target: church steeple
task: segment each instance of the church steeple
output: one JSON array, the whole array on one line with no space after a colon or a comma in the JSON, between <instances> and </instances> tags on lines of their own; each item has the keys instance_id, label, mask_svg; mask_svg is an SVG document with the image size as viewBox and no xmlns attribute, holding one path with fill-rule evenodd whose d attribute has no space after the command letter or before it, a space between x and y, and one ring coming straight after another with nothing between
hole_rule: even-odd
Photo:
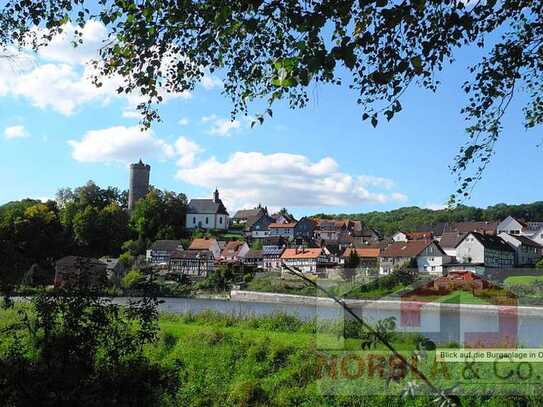
<instances>
[{"instance_id":1,"label":"church steeple","mask_svg":"<svg viewBox=\"0 0 543 407\"><path fill-rule=\"evenodd\" d=\"M214 193L214 201L215 203L219 203L219 201L220 201L218 188L217 187Z\"/></svg>"}]
</instances>

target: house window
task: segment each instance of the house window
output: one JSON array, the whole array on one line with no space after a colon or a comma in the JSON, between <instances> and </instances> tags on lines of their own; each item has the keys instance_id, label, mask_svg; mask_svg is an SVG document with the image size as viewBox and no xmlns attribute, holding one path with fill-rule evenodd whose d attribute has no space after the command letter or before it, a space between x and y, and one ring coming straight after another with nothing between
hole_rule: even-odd
<instances>
[{"instance_id":1,"label":"house window","mask_svg":"<svg viewBox=\"0 0 543 407\"><path fill-rule=\"evenodd\" d=\"M196 224L196 217L193 217L193 224Z\"/></svg>"},{"instance_id":2,"label":"house window","mask_svg":"<svg viewBox=\"0 0 543 407\"><path fill-rule=\"evenodd\" d=\"M208 224L209 220L207 216L205 219L205 223Z\"/></svg>"},{"instance_id":3,"label":"house window","mask_svg":"<svg viewBox=\"0 0 543 407\"><path fill-rule=\"evenodd\" d=\"M219 217L219 223L222 224L223 222L223 218L221 217Z\"/></svg>"}]
</instances>

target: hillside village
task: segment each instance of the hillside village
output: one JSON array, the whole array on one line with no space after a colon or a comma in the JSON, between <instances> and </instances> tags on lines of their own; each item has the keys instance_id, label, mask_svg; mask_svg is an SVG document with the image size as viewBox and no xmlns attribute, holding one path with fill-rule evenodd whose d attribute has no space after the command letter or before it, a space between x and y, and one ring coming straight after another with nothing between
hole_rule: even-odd
<instances>
[{"instance_id":1,"label":"hillside village","mask_svg":"<svg viewBox=\"0 0 543 407\"><path fill-rule=\"evenodd\" d=\"M236 266L259 272L285 272L285 267L294 267L317 278L333 278L341 275L340 270L351 265L354 256L356 272L366 275L385 276L402 267L416 268L419 273L435 276L442 276L450 272L467 271L483 275L496 270L507 273L516 268L532 268L543 257L543 222L517 219L510 216L500 222L481 221L434 224L416 231L400 230L389 236L384 236L359 220L306 217L296 219L285 210L270 214L266 206L259 205L252 209L239 210L231 216L221 199L219 190L215 190L212 199L190 199L185 217L186 230L193 238L184 242L177 240L159 240L152 242L138 262L141 269L157 271L166 278L175 281L188 278L194 280L206 278L216 271L219 266ZM105 272L120 279L125 272L118 260L107 257L98 260L85 259L95 273ZM62 284L63 276L77 269L82 259L72 256L56 263L55 285Z\"/></svg>"}]
</instances>

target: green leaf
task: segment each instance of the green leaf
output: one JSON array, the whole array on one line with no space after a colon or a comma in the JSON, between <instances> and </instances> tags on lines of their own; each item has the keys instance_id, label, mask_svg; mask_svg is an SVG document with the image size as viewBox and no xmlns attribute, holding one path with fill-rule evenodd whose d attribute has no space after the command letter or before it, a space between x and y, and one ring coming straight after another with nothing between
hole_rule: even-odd
<instances>
[{"instance_id":1,"label":"green leaf","mask_svg":"<svg viewBox=\"0 0 543 407\"><path fill-rule=\"evenodd\" d=\"M422 72L422 61L420 56L415 56L411 58L411 63L416 74L421 74Z\"/></svg>"}]
</instances>

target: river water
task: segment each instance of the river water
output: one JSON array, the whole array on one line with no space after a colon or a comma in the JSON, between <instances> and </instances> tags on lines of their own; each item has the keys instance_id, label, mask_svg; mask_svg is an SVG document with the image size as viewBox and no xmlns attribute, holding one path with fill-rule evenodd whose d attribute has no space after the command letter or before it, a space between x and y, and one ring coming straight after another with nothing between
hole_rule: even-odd
<instances>
[{"instance_id":1,"label":"river water","mask_svg":"<svg viewBox=\"0 0 543 407\"><path fill-rule=\"evenodd\" d=\"M417 311L403 309L400 303L375 302L370 304L351 306L355 313L371 323L390 317L395 317L398 331L409 332L419 332L441 344L452 342L464 344L477 338L487 339L492 338L500 343L509 341L511 337L516 337L516 343L526 347L536 347L543 346L543 308L528 308L522 307L504 312L502 308L474 306L466 307L456 305L440 306L423 306ZM303 320L320 319L330 321L341 321L347 318L343 309L339 306L326 301L317 301L313 304L294 304L251 301L236 301L217 299L175 298L161 298L160 311L174 313L198 313L210 310L226 314L246 317L283 313L297 317ZM115 302L126 303L128 298L117 298Z\"/></svg>"}]
</instances>

